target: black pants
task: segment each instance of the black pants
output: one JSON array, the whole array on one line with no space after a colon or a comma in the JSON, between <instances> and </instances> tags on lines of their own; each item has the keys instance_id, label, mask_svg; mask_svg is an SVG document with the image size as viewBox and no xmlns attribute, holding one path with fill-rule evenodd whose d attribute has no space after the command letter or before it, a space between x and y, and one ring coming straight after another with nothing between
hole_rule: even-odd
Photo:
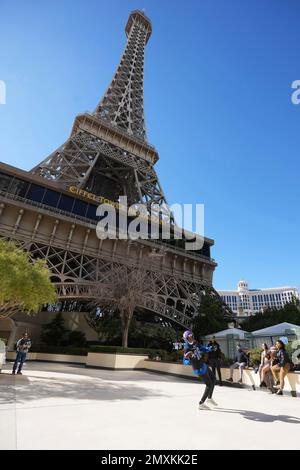
<instances>
[{"instance_id":1,"label":"black pants","mask_svg":"<svg viewBox=\"0 0 300 470\"><path fill-rule=\"evenodd\" d=\"M214 359L210 360L210 363L209 363L212 369L212 371L215 377L216 377L216 369L218 373L219 383L222 383L222 378L221 374L220 361L219 359Z\"/></svg>"},{"instance_id":2,"label":"black pants","mask_svg":"<svg viewBox=\"0 0 300 470\"><path fill-rule=\"evenodd\" d=\"M213 393L215 384L216 383L216 379L212 371L208 366L205 374L200 376L203 382L204 382L206 386L202 397L200 403L201 404L205 402L207 398L212 398Z\"/></svg>"}]
</instances>

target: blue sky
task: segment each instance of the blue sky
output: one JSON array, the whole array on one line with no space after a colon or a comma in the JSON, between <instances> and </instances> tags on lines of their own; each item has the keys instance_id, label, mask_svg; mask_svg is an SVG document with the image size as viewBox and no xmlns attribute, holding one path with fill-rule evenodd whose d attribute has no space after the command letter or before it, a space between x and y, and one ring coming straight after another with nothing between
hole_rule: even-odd
<instances>
[{"instance_id":1,"label":"blue sky","mask_svg":"<svg viewBox=\"0 0 300 470\"><path fill-rule=\"evenodd\" d=\"M291 83L300 78L300 2L296 0L72 0L13 0L0 0L1 27L0 32L0 79L5 81L7 89L7 105L0 105L0 160L27 170L34 166L65 141L70 132L75 114L94 109L110 82L125 45L124 27L131 9L144 8L153 23L153 34L146 49L145 90L145 108L148 139L160 153L157 171L169 202L205 203L205 234L216 241L212 254L218 263L214 278L215 288L232 289L240 278L248 279L250 287L300 286L299 155L300 105L296 106L291 103Z\"/></svg>"}]
</instances>

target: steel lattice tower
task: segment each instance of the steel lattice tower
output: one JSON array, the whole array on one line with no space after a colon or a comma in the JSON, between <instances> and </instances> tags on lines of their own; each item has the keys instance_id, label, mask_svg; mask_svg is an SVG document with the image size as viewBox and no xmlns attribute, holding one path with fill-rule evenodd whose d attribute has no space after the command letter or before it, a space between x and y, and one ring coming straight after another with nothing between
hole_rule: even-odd
<instances>
[{"instance_id":1,"label":"steel lattice tower","mask_svg":"<svg viewBox=\"0 0 300 470\"><path fill-rule=\"evenodd\" d=\"M58 181L66 186L75 185L89 192L117 201L120 195L127 195L129 204L142 203L148 206L155 204L163 208L164 212L168 211L165 197L154 168L159 157L156 151L146 140L143 98L144 68L145 45L150 37L152 29L150 20L141 11L135 11L130 15L125 29L127 37L127 44L119 65L111 83L102 99L93 113L87 113L77 116L69 140L31 171L33 173L54 181Z\"/></svg>"},{"instance_id":2,"label":"steel lattice tower","mask_svg":"<svg viewBox=\"0 0 300 470\"><path fill-rule=\"evenodd\" d=\"M79 303L91 298L92 286L96 283L109 282L110 268L113 264L123 264L133 269L141 263L146 267L156 286L151 299L141 299L140 306L153 314L173 320L183 326L189 326L192 318L196 313L203 294L218 295L212 286L212 277L216 264L210 256L210 247L214 242L206 237L203 249L196 252L189 252L175 244L167 244L160 240L98 240L95 229L96 223L89 214L91 197L102 196L116 202L121 194L127 196L129 204L142 203L149 208L153 203L162 208L165 217L172 222L172 217L167 206L165 197L154 167L159 157L157 151L147 141L144 114L144 59L145 47L153 31L150 20L140 11L133 11L130 15L126 27L127 43L119 65L111 83L94 112L81 114L76 117L70 136L65 143L29 172L27 172L0 163L0 236L15 240L35 258L45 259L53 275L59 297L69 311L79 311ZM76 195L70 192L70 187L76 188Z\"/></svg>"},{"instance_id":3,"label":"steel lattice tower","mask_svg":"<svg viewBox=\"0 0 300 470\"><path fill-rule=\"evenodd\" d=\"M144 99L143 83L144 71L144 60L145 46L150 37L152 30L150 21L140 12L136 11L130 15L128 22L125 29L127 37L127 44L119 66L111 83L103 98L97 107L96 112L101 118L124 130L129 134L146 141L146 134L143 103Z\"/></svg>"}]
</instances>

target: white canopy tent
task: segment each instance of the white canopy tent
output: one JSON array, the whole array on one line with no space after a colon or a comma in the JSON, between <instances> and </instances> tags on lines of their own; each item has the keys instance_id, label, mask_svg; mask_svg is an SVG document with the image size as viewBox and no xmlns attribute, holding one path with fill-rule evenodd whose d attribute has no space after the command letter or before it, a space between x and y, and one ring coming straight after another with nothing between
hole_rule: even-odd
<instances>
[{"instance_id":1,"label":"white canopy tent","mask_svg":"<svg viewBox=\"0 0 300 470\"><path fill-rule=\"evenodd\" d=\"M228 329L220 331L219 332L204 336L206 337L204 338L209 340L214 336L217 338L221 338L225 337L229 335L235 335L239 336L239 338L243 339L245 338L245 334L248 334L248 332L241 329L235 328L228 328Z\"/></svg>"},{"instance_id":2,"label":"white canopy tent","mask_svg":"<svg viewBox=\"0 0 300 470\"><path fill-rule=\"evenodd\" d=\"M253 336L265 336L263 335L269 336L273 336L284 335L286 331L287 330L291 330L295 331L295 334L298 330L300 333L300 326L286 322L285 322L255 331L251 332Z\"/></svg>"},{"instance_id":3,"label":"white canopy tent","mask_svg":"<svg viewBox=\"0 0 300 470\"><path fill-rule=\"evenodd\" d=\"M201 339L208 343L212 338L212 336L215 336L217 341L219 344L222 352L228 357L234 358L236 351L237 346L240 345L243 347L247 347L248 341L244 336L250 334L248 332L238 328L229 328L225 330L223 330L206 336Z\"/></svg>"}]
</instances>

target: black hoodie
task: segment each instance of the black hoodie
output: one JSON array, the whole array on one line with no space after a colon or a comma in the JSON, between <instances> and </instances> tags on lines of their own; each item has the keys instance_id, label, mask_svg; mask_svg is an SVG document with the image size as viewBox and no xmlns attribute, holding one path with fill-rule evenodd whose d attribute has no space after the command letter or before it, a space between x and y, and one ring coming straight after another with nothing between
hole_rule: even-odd
<instances>
[{"instance_id":1,"label":"black hoodie","mask_svg":"<svg viewBox=\"0 0 300 470\"><path fill-rule=\"evenodd\" d=\"M236 354L235 361L239 363L244 363L248 364L248 358L245 352L241 349L239 349Z\"/></svg>"},{"instance_id":2,"label":"black hoodie","mask_svg":"<svg viewBox=\"0 0 300 470\"><path fill-rule=\"evenodd\" d=\"M208 347L211 347L212 349L209 355L209 359L212 360L216 360L221 358L221 352L220 345L216 342L209 341Z\"/></svg>"}]
</instances>

